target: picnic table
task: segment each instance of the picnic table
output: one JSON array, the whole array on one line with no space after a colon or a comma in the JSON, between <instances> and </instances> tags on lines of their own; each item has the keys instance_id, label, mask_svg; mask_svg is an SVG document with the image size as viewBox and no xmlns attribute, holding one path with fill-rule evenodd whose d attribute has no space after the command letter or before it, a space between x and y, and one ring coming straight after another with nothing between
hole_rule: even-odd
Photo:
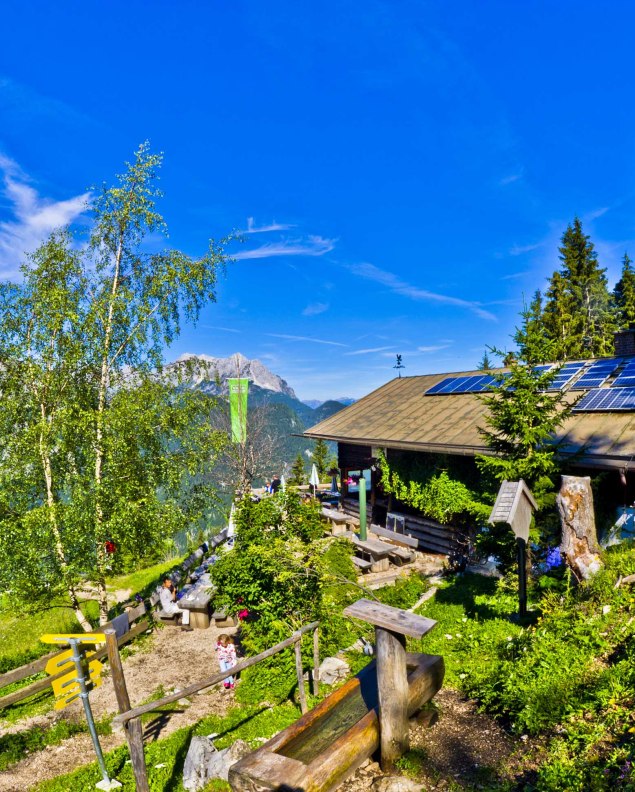
<instances>
[{"instance_id":1,"label":"picnic table","mask_svg":"<svg viewBox=\"0 0 635 792\"><path fill-rule=\"evenodd\" d=\"M368 569L372 572L386 571L389 567L389 556L393 553L395 548L384 542L372 539L362 540L353 532L346 532L345 536L350 539L353 543L359 556L364 563L358 563L353 559L354 563L362 569Z\"/></svg>"},{"instance_id":2,"label":"picnic table","mask_svg":"<svg viewBox=\"0 0 635 792\"><path fill-rule=\"evenodd\" d=\"M194 588L183 596L178 602L179 608L190 610L190 626L197 629L207 629L210 624L210 620L209 605L211 598L210 592L202 588Z\"/></svg>"},{"instance_id":3,"label":"picnic table","mask_svg":"<svg viewBox=\"0 0 635 792\"><path fill-rule=\"evenodd\" d=\"M340 510L323 507L321 511L322 516L329 520L330 522L333 535L343 535L351 528L359 525L359 519Z\"/></svg>"}]
</instances>

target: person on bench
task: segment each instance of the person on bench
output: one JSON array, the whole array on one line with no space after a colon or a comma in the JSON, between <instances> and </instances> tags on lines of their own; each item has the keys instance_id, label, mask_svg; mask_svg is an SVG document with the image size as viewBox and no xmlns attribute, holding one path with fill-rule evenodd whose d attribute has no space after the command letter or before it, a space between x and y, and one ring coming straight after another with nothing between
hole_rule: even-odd
<instances>
[{"instance_id":1,"label":"person on bench","mask_svg":"<svg viewBox=\"0 0 635 792\"><path fill-rule=\"evenodd\" d=\"M160 593L160 600L162 609L166 614L179 616L177 615L182 614L182 629L188 631L193 629L189 626L190 614L189 610L179 608L176 602L177 593L176 588L170 579L166 578L163 583Z\"/></svg>"}]
</instances>

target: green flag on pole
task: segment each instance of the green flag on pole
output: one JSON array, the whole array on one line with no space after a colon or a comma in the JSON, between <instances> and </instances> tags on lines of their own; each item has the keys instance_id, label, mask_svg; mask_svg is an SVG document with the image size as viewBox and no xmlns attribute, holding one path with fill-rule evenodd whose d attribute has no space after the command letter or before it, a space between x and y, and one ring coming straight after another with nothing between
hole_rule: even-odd
<instances>
[{"instance_id":1,"label":"green flag on pole","mask_svg":"<svg viewBox=\"0 0 635 792\"><path fill-rule=\"evenodd\" d=\"M244 378L228 378L228 380L232 437L232 441L240 444L245 443L247 435L247 412L248 390L249 379Z\"/></svg>"}]
</instances>

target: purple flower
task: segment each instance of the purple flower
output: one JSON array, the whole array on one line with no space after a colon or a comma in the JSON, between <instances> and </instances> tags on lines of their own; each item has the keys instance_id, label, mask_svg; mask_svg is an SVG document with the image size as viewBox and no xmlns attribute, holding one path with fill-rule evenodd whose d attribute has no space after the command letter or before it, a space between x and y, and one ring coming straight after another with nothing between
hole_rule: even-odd
<instances>
[{"instance_id":1,"label":"purple flower","mask_svg":"<svg viewBox=\"0 0 635 792\"><path fill-rule=\"evenodd\" d=\"M562 565L562 558L560 552L558 548L552 548L548 550L545 561L546 566L548 570L554 569Z\"/></svg>"}]
</instances>

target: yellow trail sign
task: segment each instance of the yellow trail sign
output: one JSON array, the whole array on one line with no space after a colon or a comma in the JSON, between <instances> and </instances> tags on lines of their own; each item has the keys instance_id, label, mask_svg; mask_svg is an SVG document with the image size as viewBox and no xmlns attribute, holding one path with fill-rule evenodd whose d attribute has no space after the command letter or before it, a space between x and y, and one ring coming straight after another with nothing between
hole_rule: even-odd
<instances>
[{"instance_id":1,"label":"yellow trail sign","mask_svg":"<svg viewBox=\"0 0 635 792\"><path fill-rule=\"evenodd\" d=\"M40 640L45 643L55 644L60 643L67 643L69 638L77 640L81 643L92 644L106 643L106 639L104 634L98 634L83 633L81 634L46 634L41 636Z\"/></svg>"},{"instance_id":2,"label":"yellow trail sign","mask_svg":"<svg viewBox=\"0 0 635 792\"><path fill-rule=\"evenodd\" d=\"M50 659L45 666L46 673L52 676L65 672L65 674L57 679L51 680L51 686L56 700L54 706L56 710L62 709L78 697L80 690L80 686L77 680L77 672L73 658L73 649L71 648ZM89 660L96 654L94 650L82 650L85 677L88 688L96 687L102 684L101 674L104 666L99 660ZM97 638L106 638L102 635L85 635L91 644L102 642ZM60 639L75 638L75 635L46 635L41 639L52 638ZM45 642L54 642L50 640Z\"/></svg>"}]
</instances>

